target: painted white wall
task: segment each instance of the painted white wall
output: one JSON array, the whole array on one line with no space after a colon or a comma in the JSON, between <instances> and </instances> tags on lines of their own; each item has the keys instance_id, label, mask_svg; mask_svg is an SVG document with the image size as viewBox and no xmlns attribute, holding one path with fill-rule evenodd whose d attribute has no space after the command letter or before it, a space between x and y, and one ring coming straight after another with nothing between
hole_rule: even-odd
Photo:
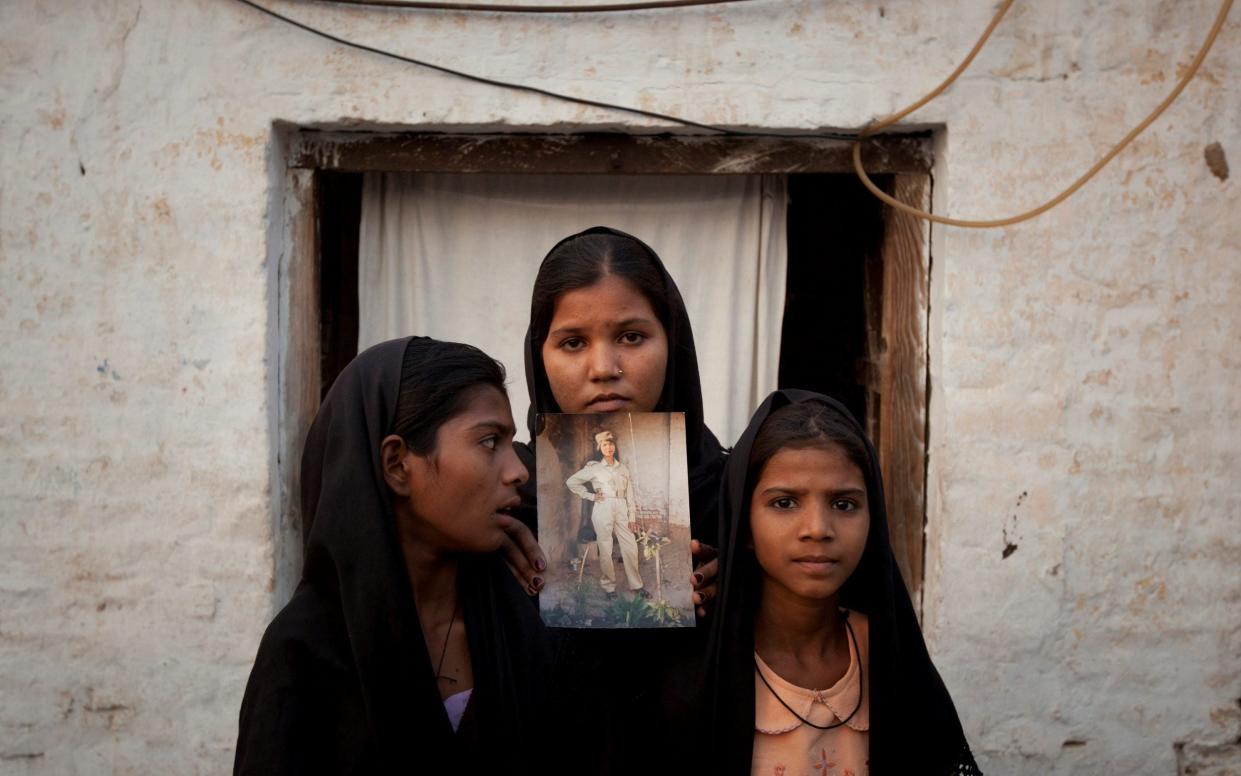
<instances>
[{"instance_id":1,"label":"painted white wall","mask_svg":"<svg viewBox=\"0 0 1241 776\"><path fill-rule=\"evenodd\" d=\"M271 201L281 162L272 123L362 128L563 130L647 128L629 117L478 86L340 48L268 20L231 0L13 0L0 5L0 627L0 773L227 773L245 677L274 602L276 283L269 235L280 233ZM1239 173L1221 181L1204 164L1204 148L1215 141L1241 167L1241 20L1235 13L1201 75L1169 114L1069 204L1030 224L992 233L933 229L931 446L925 614L929 641L985 771L1010 774L1178 773L1241 773L1241 245ZM575 18L377 12L281 1L278 7L344 35L477 72L738 127L797 129L855 126L918 97L951 69L989 19L993 3L974 0L762 0L740 6ZM1054 193L1160 99L1207 30L1215 0L1059 0L1017 4L969 75L916 119L939 128L935 207L960 216L1003 216Z\"/></svg>"}]
</instances>

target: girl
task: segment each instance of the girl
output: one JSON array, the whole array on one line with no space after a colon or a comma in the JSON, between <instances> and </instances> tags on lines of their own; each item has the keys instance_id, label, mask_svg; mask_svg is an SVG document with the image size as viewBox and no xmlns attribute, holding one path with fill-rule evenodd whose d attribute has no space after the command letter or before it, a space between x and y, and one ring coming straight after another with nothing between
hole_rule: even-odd
<instances>
[{"instance_id":1,"label":"girl","mask_svg":"<svg viewBox=\"0 0 1241 776\"><path fill-rule=\"evenodd\" d=\"M889 547L882 484L876 456L861 427L841 404L818 394L788 390L774 393L761 405L732 453L722 487L721 533L725 535L721 588L705 658L706 721L705 749L725 771L740 774L856 774L978 774L951 699L930 660L910 602Z\"/></svg>"},{"instance_id":2,"label":"girl","mask_svg":"<svg viewBox=\"0 0 1241 776\"><path fill-rule=\"evenodd\" d=\"M517 489L528 477L512 446L514 427L505 391L503 366L471 346L415 338L390 341L364 351L343 371L326 397L308 435L302 461L302 507L313 522L308 534L303 577L294 595L264 634L242 704L235 770L237 774L314 773L337 774L527 772L546 754L533 738L548 650L536 610L495 550L503 543L506 514L519 503Z\"/></svg>"},{"instance_id":3,"label":"girl","mask_svg":"<svg viewBox=\"0 0 1241 776\"><path fill-rule=\"evenodd\" d=\"M694 553L702 563L691 576L699 616L705 616L713 593L717 566L714 556L719 488L726 453L703 421L702 398L695 347L688 315L677 286L653 250L635 237L603 226L569 236L553 247L542 262L534 286L525 347L526 378L531 400L528 423L531 441L538 437L537 414L672 411L685 413L691 520ZM636 745L652 734L645 717L635 711L658 697L658 676L648 659L694 648L694 628L671 631L574 631L568 638L574 656L558 661L557 672L571 672L576 678L558 684L603 689L592 695L590 713L581 715L594 728L581 736L583 751L576 773L634 773L629 758L648 748ZM521 520L535 525L537 488L532 478L522 489ZM516 447L528 469L535 472L534 449L520 444ZM629 667L618 681L617 666Z\"/></svg>"},{"instance_id":4,"label":"girl","mask_svg":"<svg viewBox=\"0 0 1241 776\"><path fill-rule=\"evenodd\" d=\"M530 399L528 425L532 441L537 436L536 417L539 413L585 413L674 411L685 412L692 533L708 545L715 544L719 482L725 457L724 449L703 421L702 396L692 330L680 292L653 249L635 237L610 228L596 227L568 237L555 245L542 262L533 289L530 324L526 336L526 373ZM697 570L692 581L700 616L714 588L715 564L713 560ZM533 526L536 509L536 489L533 480L522 488L521 518ZM534 454L530 446L517 446L528 468L534 472ZM715 551L694 542L695 554L703 561L710 561Z\"/></svg>"}]
</instances>

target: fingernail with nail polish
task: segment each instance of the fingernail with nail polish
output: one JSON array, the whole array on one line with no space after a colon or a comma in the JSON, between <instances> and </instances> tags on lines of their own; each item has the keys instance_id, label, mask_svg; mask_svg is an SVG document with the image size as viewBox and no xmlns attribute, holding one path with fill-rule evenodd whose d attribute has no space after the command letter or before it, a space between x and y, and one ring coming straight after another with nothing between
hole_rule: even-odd
<instances>
[{"instance_id":1,"label":"fingernail with nail polish","mask_svg":"<svg viewBox=\"0 0 1241 776\"><path fill-rule=\"evenodd\" d=\"M694 573L694 579L696 584L702 584L704 578L701 573Z\"/></svg>"}]
</instances>

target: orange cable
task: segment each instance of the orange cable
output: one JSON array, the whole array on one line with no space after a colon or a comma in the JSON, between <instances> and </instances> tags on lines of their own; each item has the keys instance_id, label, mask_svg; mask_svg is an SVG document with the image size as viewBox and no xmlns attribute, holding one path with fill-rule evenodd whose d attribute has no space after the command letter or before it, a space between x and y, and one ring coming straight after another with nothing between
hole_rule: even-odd
<instances>
[{"instance_id":1,"label":"orange cable","mask_svg":"<svg viewBox=\"0 0 1241 776\"><path fill-rule=\"evenodd\" d=\"M869 191L885 203L902 212L930 222L967 228L992 228L1013 225L1033 218L1059 205L1087 183L1165 111L1179 96L1197 73L1223 27L1234 1L1223 0L1220 10L1202 46L1182 78L1161 103L1085 173L1059 194L1041 205L1019 214L1005 218L985 220L958 219L934 214L899 201L879 189L866 173L861 161L861 139L853 143L852 153L854 169L859 178ZM938 87L929 94L909 107L882 120L869 125L860 132L860 138L864 138L894 123L939 95L961 74L981 48L1013 1L1006 0L964 62Z\"/></svg>"},{"instance_id":2,"label":"orange cable","mask_svg":"<svg viewBox=\"0 0 1241 776\"><path fill-rule=\"evenodd\" d=\"M905 108L883 119L871 123L860 132L860 137L864 138L893 124L930 102L952 85L974 60L1015 0L1005 0L972 49L953 72L938 86L922 98Z\"/></svg>"}]
</instances>

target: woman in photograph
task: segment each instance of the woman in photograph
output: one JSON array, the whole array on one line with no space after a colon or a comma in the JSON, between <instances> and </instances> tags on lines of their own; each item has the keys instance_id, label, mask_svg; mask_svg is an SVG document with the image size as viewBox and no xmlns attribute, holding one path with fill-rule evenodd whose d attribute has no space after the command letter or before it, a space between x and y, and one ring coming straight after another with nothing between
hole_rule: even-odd
<instances>
[{"instance_id":1,"label":"woman in photograph","mask_svg":"<svg viewBox=\"0 0 1241 776\"><path fill-rule=\"evenodd\" d=\"M527 386L530 393L529 427L531 440L536 439L538 413L684 412L686 428L691 521L695 554L702 563L692 579L699 616L707 615L706 604L714 589L717 504L725 451L704 422L698 364L689 318L678 288L653 250L634 236L606 227L594 227L561 240L544 258L535 281L525 348ZM533 527L536 519L536 485L532 478L522 489L521 518ZM535 468L533 448L518 444L518 450L532 474Z\"/></svg>"},{"instance_id":2,"label":"woman in photograph","mask_svg":"<svg viewBox=\"0 0 1241 776\"><path fill-rule=\"evenodd\" d=\"M951 698L930 659L913 608L889 546L881 474L874 450L861 427L841 404L819 394L790 390L773 393L760 407L731 454L722 489L722 586L701 666L670 671L663 698L649 710L687 766L723 773L792 776L815 774L966 776L978 773Z\"/></svg>"},{"instance_id":3,"label":"woman in photograph","mask_svg":"<svg viewBox=\"0 0 1241 776\"><path fill-rule=\"evenodd\" d=\"M569 477L566 482L568 489L580 498L591 503L591 521L595 533L601 570L600 584L609 599L616 599L616 572L612 554L614 536L619 545L629 590L636 596L649 600L650 594L646 590L640 573L637 537L637 515L632 478L628 468L619 459L615 437L611 431L602 431L593 436L598 457L587 462L583 468Z\"/></svg>"},{"instance_id":4,"label":"woman in photograph","mask_svg":"<svg viewBox=\"0 0 1241 776\"><path fill-rule=\"evenodd\" d=\"M557 750L538 746L546 666L555 658L530 598L497 552L528 472L512 448L514 429L501 365L472 346L417 338L388 341L364 351L344 369L327 395L310 430L301 462L302 511L309 525L303 576L294 594L264 634L242 703L235 774L317 773L338 774L529 772L543 769Z\"/></svg>"}]
</instances>

